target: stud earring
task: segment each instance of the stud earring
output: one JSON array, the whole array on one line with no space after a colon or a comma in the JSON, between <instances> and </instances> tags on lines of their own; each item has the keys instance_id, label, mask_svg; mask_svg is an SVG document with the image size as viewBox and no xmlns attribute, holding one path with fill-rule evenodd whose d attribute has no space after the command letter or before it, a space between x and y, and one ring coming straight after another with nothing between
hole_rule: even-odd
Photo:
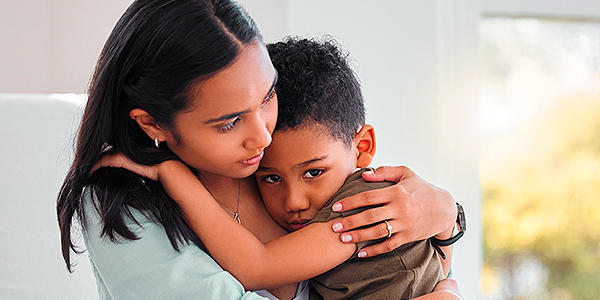
<instances>
[{"instance_id":1,"label":"stud earring","mask_svg":"<svg viewBox=\"0 0 600 300\"><path fill-rule=\"evenodd\" d=\"M155 137L154 141L156 148L159 148L159 144L158 137Z\"/></svg>"}]
</instances>

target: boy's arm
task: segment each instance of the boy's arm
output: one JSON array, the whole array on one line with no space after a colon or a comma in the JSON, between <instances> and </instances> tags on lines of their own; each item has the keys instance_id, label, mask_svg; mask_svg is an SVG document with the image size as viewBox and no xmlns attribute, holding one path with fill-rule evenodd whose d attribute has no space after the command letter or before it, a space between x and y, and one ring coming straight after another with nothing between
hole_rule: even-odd
<instances>
[{"instance_id":1,"label":"boy's arm","mask_svg":"<svg viewBox=\"0 0 600 300\"><path fill-rule=\"evenodd\" d=\"M159 166L158 178L169 195L180 204L187 216L189 224L198 235L213 257L221 266L232 274L248 289L268 288L301 281L314 277L340 264L349 258L356 251L356 245L342 243L338 234L330 230L334 221L311 224L300 230L296 231L267 243L263 244L251 233L230 217L212 197L187 166L177 161L166 161Z\"/></svg>"}]
</instances>

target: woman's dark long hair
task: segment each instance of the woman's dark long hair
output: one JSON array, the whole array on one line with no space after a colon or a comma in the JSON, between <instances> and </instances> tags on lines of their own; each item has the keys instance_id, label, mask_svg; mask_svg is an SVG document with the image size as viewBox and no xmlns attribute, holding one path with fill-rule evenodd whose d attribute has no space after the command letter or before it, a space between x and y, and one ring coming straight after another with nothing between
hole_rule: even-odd
<instances>
[{"instance_id":1,"label":"woman's dark long hair","mask_svg":"<svg viewBox=\"0 0 600 300\"><path fill-rule=\"evenodd\" d=\"M125 218L133 218L130 208L137 209L150 219L162 225L174 249L178 250L179 243L193 242L200 246L200 241L186 223L180 207L166 195L159 183L146 180L128 171L121 169L102 168L87 181L88 173L109 145L119 149L135 162L150 165L177 158L165 145L157 149L152 140L128 114L133 108L140 108L149 113L162 128L175 130L174 122L176 115L192 107L188 96L194 84L223 68L233 61L243 45L262 39L253 21L240 5L231 0L136 0L127 10L116 24L99 57L88 91L88 101L78 130L74 160L59 192L57 203L58 222L61 232L62 253L68 269L72 273L71 252L80 253L72 239L71 230L74 218L82 223L83 229L87 229L82 202L84 187L89 185L96 201L93 205L101 216L102 235L117 243L122 238L131 240L139 238L125 225Z\"/></svg>"}]
</instances>

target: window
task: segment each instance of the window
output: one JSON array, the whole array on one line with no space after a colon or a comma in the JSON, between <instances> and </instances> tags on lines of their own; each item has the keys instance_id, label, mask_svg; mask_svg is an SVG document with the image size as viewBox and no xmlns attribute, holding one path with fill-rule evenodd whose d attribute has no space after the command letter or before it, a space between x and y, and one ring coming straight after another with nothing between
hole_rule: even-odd
<instances>
[{"instance_id":1,"label":"window","mask_svg":"<svg viewBox=\"0 0 600 300\"><path fill-rule=\"evenodd\" d=\"M600 299L600 271L600 22L596 20L575 20L552 18L485 16L480 24L480 48L483 60L483 77L479 112L485 140L480 163L480 170L483 192L484 268L481 284L486 299Z\"/></svg>"}]
</instances>

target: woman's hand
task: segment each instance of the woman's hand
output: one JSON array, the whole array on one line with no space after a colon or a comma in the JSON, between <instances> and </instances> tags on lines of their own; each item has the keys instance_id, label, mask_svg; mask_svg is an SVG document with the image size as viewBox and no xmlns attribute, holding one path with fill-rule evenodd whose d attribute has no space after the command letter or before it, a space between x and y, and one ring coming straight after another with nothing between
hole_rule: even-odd
<instances>
[{"instance_id":1,"label":"woman's hand","mask_svg":"<svg viewBox=\"0 0 600 300\"><path fill-rule=\"evenodd\" d=\"M363 249L365 257L372 256L388 252L406 243L420 240L435 236L441 239L447 239L452 234L457 214L457 210L454 200L448 192L425 181L408 168L402 167L380 167L371 174L367 172L363 173L363 178L368 181L387 181L396 182L397 184L387 188L369 191L338 201L332 208L336 211L345 211L360 207L375 205L383 205L342 219L333 225L333 230L337 232L346 232L341 235L342 242L357 242L388 237L388 226L382 221L387 220L391 228L391 237L380 243ZM364 229L349 231L357 227L381 223L372 227Z\"/></svg>"},{"instance_id":2,"label":"woman's hand","mask_svg":"<svg viewBox=\"0 0 600 300\"><path fill-rule=\"evenodd\" d=\"M142 165L134 162L121 152L115 152L104 155L92 168L90 172L88 178L97 170L102 167L124 168L137 174L148 178L157 182L159 178L159 168L160 164L151 166Z\"/></svg>"}]
</instances>

